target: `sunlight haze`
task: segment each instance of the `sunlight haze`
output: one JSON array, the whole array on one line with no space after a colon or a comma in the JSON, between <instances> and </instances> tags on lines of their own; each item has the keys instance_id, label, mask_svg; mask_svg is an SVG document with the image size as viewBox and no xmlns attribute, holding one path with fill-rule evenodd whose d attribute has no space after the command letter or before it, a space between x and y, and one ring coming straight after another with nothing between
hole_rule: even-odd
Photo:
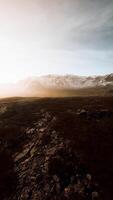
<instances>
[{"instance_id":1,"label":"sunlight haze","mask_svg":"<svg viewBox=\"0 0 113 200\"><path fill-rule=\"evenodd\" d=\"M50 74L66 74L89 75L107 74L113 72L113 11L113 1L111 0L104 1L82 0L69 0L60 0L56 1L48 0L9 0L0 0L0 83L12 83L28 77Z\"/></svg>"}]
</instances>

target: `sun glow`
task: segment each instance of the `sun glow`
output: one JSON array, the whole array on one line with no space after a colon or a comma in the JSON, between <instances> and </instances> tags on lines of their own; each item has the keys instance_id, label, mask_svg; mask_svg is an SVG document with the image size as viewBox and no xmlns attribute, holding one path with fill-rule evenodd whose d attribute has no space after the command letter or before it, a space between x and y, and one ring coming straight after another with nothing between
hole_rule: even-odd
<instances>
[{"instance_id":1,"label":"sun glow","mask_svg":"<svg viewBox=\"0 0 113 200\"><path fill-rule=\"evenodd\" d=\"M13 83L18 81L19 80L24 79L30 76L39 75L40 75L40 70L37 70L40 65L40 67L43 65L48 66L46 58L44 60L44 54L36 51L35 53L35 50L28 51L30 50L24 45L23 46L19 44L19 42L15 40L11 40L7 38L5 38L7 39L1 38L0 47L0 83ZM42 73L44 72L41 68ZM33 69L32 67L33 65Z\"/></svg>"},{"instance_id":2,"label":"sun glow","mask_svg":"<svg viewBox=\"0 0 113 200\"><path fill-rule=\"evenodd\" d=\"M102 9L102 14L100 17L100 3L95 10L89 9L86 9L93 4L84 7L83 1L70 1L66 4L63 0L61 5L58 1L38 1L34 0L30 1L25 0L21 1L7 0L0 0L0 83L13 83L31 76L34 76L50 74L71 74L82 75L107 74L113 72L112 32L111 25L113 3L105 9L104 13ZM90 23L89 19L91 16L91 22L94 20L94 24ZM99 37L101 33L103 37ZM107 28L109 32L106 32Z\"/></svg>"}]
</instances>

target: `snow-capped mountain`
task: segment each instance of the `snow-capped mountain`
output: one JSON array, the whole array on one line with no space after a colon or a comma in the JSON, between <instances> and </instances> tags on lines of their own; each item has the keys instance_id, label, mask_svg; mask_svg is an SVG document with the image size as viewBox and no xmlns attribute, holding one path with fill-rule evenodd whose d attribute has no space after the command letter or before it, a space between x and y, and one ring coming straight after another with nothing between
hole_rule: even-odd
<instances>
[{"instance_id":1,"label":"snow-capped mountain","mask_svg":"<svg viewBox=\"0 0 113 200\"><path fill-rule=\"evenodd\" d=\"M110 85L113 86L113 74L109 74L111 75L99 76L88 76L90 77L85 76L67 75L62 76L54 75L49 75L43 76L27 79L23 82L26 86L30 86L34 87L38 86L39 88L52 89L77 89L84 88L101 87Z\"/></svg>"},{"instance_id":2,"label":"snow-capped mountain","mask_svg":"<svg viewBox=\"0 0 113 200\"><path fill-rule=\"evenodd\" d=\"M7 85L3 86L3 84L0 88L0 95L4 97L7 96L56 96L76 96L81 95L79 96L86 95L113 95L113 73L108 75L102 76L86 76L66 75L62 76L60 75L49 75L37 77L33 77L20 81L15 84Z\"/></svg>"}]
</instances>

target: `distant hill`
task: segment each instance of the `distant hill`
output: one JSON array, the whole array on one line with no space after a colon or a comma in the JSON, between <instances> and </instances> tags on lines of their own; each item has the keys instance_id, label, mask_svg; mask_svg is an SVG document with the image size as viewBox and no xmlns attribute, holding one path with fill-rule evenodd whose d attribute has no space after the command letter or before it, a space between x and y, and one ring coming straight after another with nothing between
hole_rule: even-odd
<instances>
[{"instance_id":1,"label":"distant hill","mask_svg":"<svg viewBox=\"0 0 113 200\"><path fill-rule=\"evenodd\" d=\"M93 96L100 95L113 95L113 74L108 74L110 75L100 76L88 76L90 77L85 76L65 75L66 76L50 75L45 76L30 78L25 80L19 83L24 86L22 86L26 92L27 95L38 96L74 96L95 95Z\"/></svg>"},{"instance_id":2,"label":"distant hill","mask_svg":"<svg viewBox=\"0 0 113 200\"><path fill-rule=\"evenodd\" d=\"M113 85L113 74L108 74L110 75L100 76L85 76L67 75L62 76L56 75L49 75L37 77L26 79L23 83L30 85L30 84L35 86L42 87L48 89L78 89L83 88L104 86Z\"/></svg>"},{"instance_id":3,"label":"distant hill","mask_svg":"<svg viewBox=\"0 0 113 200\"><path fill-rule=\"evenodd\" d=\"M52 97L57 96L94 96L92 95L97 96L101 95L102 96L109 95L113 95L113 73L108 75L102 76L86 76L66 75L62 76L56 75L49 75L37 77L32 77L18 82L18 83L10 85L6 85L1 87L2 88L1 92L2 96L42 96L48 96ZM8 87L8 92L7 90Z\"/></svg>"}]
</instances>

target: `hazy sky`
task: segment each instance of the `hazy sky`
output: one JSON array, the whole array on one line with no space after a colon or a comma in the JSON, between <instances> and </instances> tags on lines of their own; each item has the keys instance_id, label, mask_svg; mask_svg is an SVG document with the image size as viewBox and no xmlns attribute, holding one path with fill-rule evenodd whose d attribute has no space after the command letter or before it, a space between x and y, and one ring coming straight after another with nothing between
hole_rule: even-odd
<instances>
[{"instance_id":1,"label":"hazy sky","mask_svg":"<svg viewBox=\"0 0 113 200\"><path fill-rule=\"evenodd\" d=\"M78 74L82 75L99 74L104 74L113 72L113 0L0 0L0 82L12 82L30 76L35 76L45 74Z\"/></svg>"}]
</instances>

